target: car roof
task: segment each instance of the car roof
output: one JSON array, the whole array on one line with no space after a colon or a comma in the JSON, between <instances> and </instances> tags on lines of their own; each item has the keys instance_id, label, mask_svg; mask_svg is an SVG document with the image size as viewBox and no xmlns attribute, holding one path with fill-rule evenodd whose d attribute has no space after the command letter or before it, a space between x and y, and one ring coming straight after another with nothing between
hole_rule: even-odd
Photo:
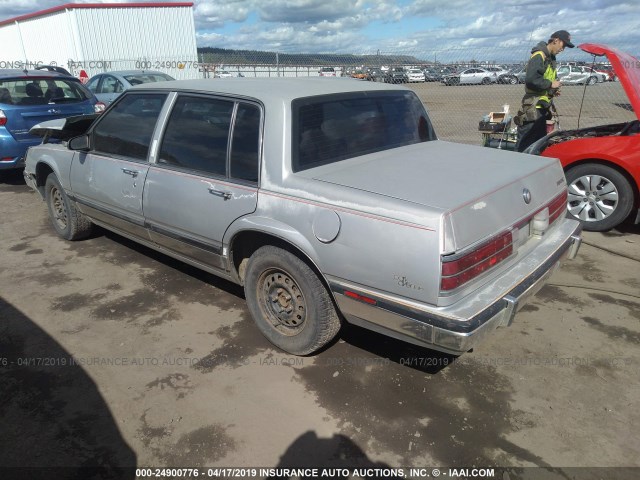
<instances>
[{"instance_id":1,"label":"car roof","mask_svg":"<svg viewBox=\"0 0 640 480\"><path fill-rule=\"evenodd\" d=\"M0 69L0 78L4 79L7 78L27 78L31 77L44 78L50 77L51 78L59 78L79 80L75 77L63 74L56 72L44 70L31 70L9 69Z\"/></svg>"},{"instance_id":2,"label":"car roof","mask_svg":"<svg viewBox=\"0 0 640 480\"><path fill-rule=\"evenodd\" d=\"M335 77L296 77L248 78L201 79L195 80L180 80L138 85L132 87L132 91L145 90L168 90L193 91L210 93L229 94L254 98L261 101L272 101L278 99L289 101L294 99L320 95L336 94L348 92L401 90L408 91L406 87L374 82L357 82L352 79Z\"/></svg>"}]
</instances>

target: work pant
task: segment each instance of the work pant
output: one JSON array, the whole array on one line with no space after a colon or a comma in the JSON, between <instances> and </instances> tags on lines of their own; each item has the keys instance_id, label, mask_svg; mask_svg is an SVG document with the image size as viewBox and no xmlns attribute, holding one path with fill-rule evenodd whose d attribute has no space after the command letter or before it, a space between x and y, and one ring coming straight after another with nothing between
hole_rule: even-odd
<instances>
[{"instance_id":1,"label":"work pant","mask_svg":"<svg viewBox=\"0 0 640 480\"><path fill-rule=\"evenodd\" d=\"M547 135L546 119L549 117L548 110L544 109L538 109L540 114L539 118L534 121L526 122L517 128L517 136L516 151L521 152L525 150L529 146L541 138Z\"/></svg>"}]
</instances>

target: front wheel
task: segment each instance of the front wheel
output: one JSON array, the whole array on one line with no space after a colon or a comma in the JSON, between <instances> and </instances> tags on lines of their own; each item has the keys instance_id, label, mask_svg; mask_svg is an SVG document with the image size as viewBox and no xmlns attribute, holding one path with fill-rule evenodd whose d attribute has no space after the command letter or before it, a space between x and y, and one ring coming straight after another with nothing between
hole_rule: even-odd
<instances>
[{"instance_id":1,"label":"front wheel","mask_svg":"<svg viewBox=\"0 0 640 480\"><path fill-rule=\"evenodd\" d=\"M509 77L508 82L509 84L514 85L518 83L518 81L517 77Z\"/></svg>"},{"instance_id":2,"label":"front wheel","mask_svg":"<svg viewBox=\"0 0 640 480\"><path fill-rule=\"evenodd\" d=\"M45 197L52 223L58 235L67 240L77 240L88 237L92 230L92 224L90 220L77 210L74 202L69 199L54 173L51 173L47 178L45 184Z\"/></svg>"},{"instance_id":3,"label":"front wheel","mask_svg":"<svg viewBox=\"0 0 640 480\"><path fill-rule=\"evenodd\" d=\"M634 195L630 183L624 175L618 171L605 165L591 163L579 165L570 169L566 173L568 187L568 216L572 217L583 222L583 229L590 231L604 231L613 228L624 221L630 215L634 201Z\"/></svg>"},{"instance_id":4,"label":"front wheel","mask_svg":"<svg viewBox=\"0 0 640 480\"><path fill-rule=\"evenodd\" d=\"M593 84L597 83L597 78L592 76L591 78L590 76L587 82L587 85L595 85Z\"/></svg>"},{"instance_id":5,"label":"front wheel","mask_svg":"<svg viewBox=\"0 0 640 480\"><path fill-rule=\"evenodd\" d=\"M316 273L302 260L288 251L272 246L265 246L258 249L249 259L245 277L245 295L249 309L257 326L270 342L286 352L297 355L306 355L317 351L333 339L340 329L340 321L330 295Z\"/></svg>"}]
</instances>

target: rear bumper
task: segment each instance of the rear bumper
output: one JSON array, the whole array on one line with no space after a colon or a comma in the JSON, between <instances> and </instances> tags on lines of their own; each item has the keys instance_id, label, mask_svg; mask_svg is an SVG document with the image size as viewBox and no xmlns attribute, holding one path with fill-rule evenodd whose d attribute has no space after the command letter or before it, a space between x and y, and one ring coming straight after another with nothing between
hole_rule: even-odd
<instances>
[{"instance_id":1,"label":"rear bumper","mask_svg":"<svg viewBox=\"0 0 640 480\"><path fill-rule=\"evenodd\" d=\"M0 170L6 170L19 169L24 168L25 164L25 159L23 155L18 157L13 157L9 159L0 159Z\"/></svg>"},{"instance_id":2,"label":"rear bumper","mask_svg":"<svg viewBox=\"0 0 640 480\"><path fill-rule=\"evenodd\" d=\"M451 307L440 308L378 293L341 281L330 279L330 285L342 313L349 322L407 342L453 354L461 354L473 348L498 327L511 325L516 314L544 285L563 259L574 259L581 244L581 224L572 220L566 220L547 240L554 240L530 253L536 257L521 264L534 263L533 270L521 277L511 270L501 277L502 283L510 277L521 279L518 283L505 290L499 286L500 281L491 282ZM364 302L346 295L347 290L375 301L375 304ZM497 289L503 292L496 299L492 292ZM513 268L526 268L525 264Z\"/></svg>"},{"instance_id":3,"label":"rear bumper","mask_svg":"<svg viewBox=\"0 0 640 480\"><path fill-rule=\"evenodd\" d=\"M25 180L25 183L35 191L38 192L38 190L36 178L35 174L30 173L25 169L23 172L23 176Z\"/></svg>"}]
</instances>

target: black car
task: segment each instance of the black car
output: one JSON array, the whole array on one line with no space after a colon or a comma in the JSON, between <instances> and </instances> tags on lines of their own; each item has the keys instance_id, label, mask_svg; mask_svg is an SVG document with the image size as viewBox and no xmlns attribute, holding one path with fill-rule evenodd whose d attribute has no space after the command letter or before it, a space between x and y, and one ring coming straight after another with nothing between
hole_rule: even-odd
<instances>
[{"instance_id":1,"label":"black car","mask_svg":"<svg viewBox=\"0 0 640 480\"><path fill-rule=\"evenodd\" d=\"M405 67L391 67L386 75L385 82L387 83L391 83L395 84L400 83L408 83L408 76L404 68Z\"/></svg>"},{"instance_id":2,"label":"black car","mask_svg":"<svg viewBox=\"0 0 640 480\"><path fill-rule=\"evenodd\" d=\"M428 69L423 69L423 72L425 76L425 81L428 82L437 82L441 81L442 77L442 73L434 69L430 69L426 68Z\"/></svg>"},{"instance_id":3,"label":"black car","mask_svg":"<svg viewBox=\"0 0 640 480\"><path fill-rule=\"evenodd\" d=\"M366 75L366 80L370 81L381 82L385 82L385 73L379 68L368 68L365 73Z\"/></svg>"}]
</instances>

